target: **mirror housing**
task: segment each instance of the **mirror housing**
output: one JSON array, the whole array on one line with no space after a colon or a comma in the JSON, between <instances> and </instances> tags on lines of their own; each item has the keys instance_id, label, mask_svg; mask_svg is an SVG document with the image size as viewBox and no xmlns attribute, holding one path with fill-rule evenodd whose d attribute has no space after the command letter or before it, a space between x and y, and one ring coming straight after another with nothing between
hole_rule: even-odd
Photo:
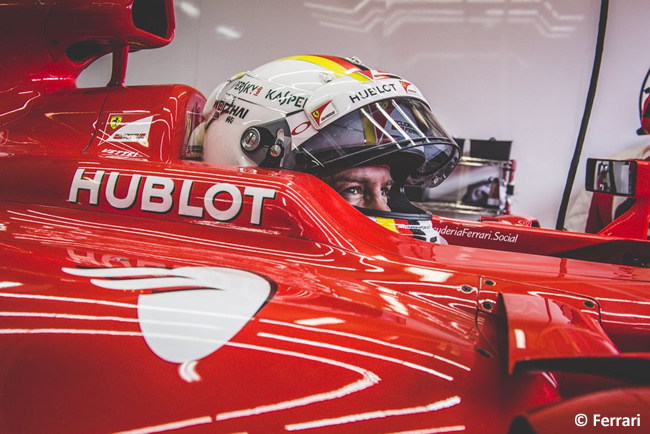
<instances>
[{"instance_id":1,"label":"mirror housing","mask_svg":"<svg viewBox=\"0 0 650 434\"><path fill-rule=\"evenodd\" d=\"M598 232L599 235L647 240L649 236L650 208L650 161L642 160L612 160L588 159L586 174L586 189L597 194L601 193L634 198L631 202L631 207L620 216L612 221L604 228Z\"/></svg>"},{"instance_id":2,"label":"mirror housing","mask_svg":"<svg viewBox=\"0 0 650 434\"><path fill-rule=\"evenodd\" d=\"M585 187L587 191L603 193L621 196L634 197L636 194L636 185L638 168L637 161L631 160L611 160L587 159L586 182Z\"/></svg>"}]
</instances>

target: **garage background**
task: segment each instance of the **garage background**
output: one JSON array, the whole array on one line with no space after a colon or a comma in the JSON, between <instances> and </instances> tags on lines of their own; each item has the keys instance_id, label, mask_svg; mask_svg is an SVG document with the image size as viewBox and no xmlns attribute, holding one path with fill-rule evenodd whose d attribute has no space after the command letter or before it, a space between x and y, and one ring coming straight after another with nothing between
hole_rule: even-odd
<instances>
[{"instance_id":1,"label":"garage background","mask_svg":"<svg viewBox=\"0 0 650 434\"><path fill-rule=\"evenodd\" d=\"M428 99L437 117L453 136L471 139L513 140L511 156L517 163L512 213L539 218L543 227L582 230L585 223L565 222L565 210L571 209L584 185L584 163L588 157L605 157L649 143L648 137L639 136L639 94L650 63L646 30L650 4L647 0L398 0L338 0L318 1L279 0L255 1L175 0L176 34L174 41L162 49L138 52L130 57L126 85L181 83L195 87L207 96L223 80L274 59L297 54L325 54L360 57L368 66L396 73L415 83ZM111 57L105 56L83 73L78 83L81 87L102 86L110 79ZM575 182L572 178L571 162L576 154Z\"/></svg>"}]
</instances>

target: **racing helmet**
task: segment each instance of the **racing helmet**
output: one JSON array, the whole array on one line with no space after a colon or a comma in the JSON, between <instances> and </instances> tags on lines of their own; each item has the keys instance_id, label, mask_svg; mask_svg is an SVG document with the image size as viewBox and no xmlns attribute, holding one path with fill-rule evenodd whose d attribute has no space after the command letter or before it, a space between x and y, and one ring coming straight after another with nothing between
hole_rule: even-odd
<instances>
[{"instance_id":1,"label":"racing helmet","mask_svg":"<svg viewBox=\"0 0 650 434\"><path fill-rule=\"evenodd\" d=\"M391 212L359 209L373 218L422 217L430 222L430 217L409 202L404 193L404 185L422 187L435 186L444 180L459 160L459 148L451 137L436 120L427 101L415 85L397 75L368 68L359 59L317 55L302 55L282 58L235 76L218 86L208 99L204 111L204 134L203 145L204 161L215 164L289 169L311 174L321 178L350 168L368 165L384 165L389 166L394 183L389 196Z\"/></svg>"}]
</instances>

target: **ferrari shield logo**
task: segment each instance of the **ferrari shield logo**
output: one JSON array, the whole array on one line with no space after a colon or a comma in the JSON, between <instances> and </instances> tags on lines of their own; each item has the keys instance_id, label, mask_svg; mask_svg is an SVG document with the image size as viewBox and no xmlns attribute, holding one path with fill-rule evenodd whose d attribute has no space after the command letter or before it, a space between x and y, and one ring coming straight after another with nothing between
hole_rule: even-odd
<instances>
[{"instance_id":1,"label":"ferrari shield logo","mask_svg":"<svg viewBox=\"0 0 650 434\"><path fill-rule=\"evenodd\" d=\"M143 115L139 113L135 114L122 113L118 114L112 113L108 117L105 132L108 137L104 140L109 142L130 143L136 143L145 147L149 146L148 137L153 120L153 116L148 116L142 117Z\"/></svg>"},{"instance_id":2,"label":"ferrari shield logo","mask_svg":"<svg viewBox=\"0 0 650 434\"><path fill-rule=\"evenodd\" d=\"M311 114L314 120L319 127L329 119L337 114L337 112L334 106L331 101L330 101L325 104L319 107L315 110L311 112Z\"/></svg>"},{"instance_id":3,"label":"ferrari shield logo","mask_svg":"<svg viewBox=\"0 0 650 434\"><path fill-rule=\"evenodd\" d=\"M123 117L121 116L112 116L111 118L110 116L109 124L112 129L117 129L120 125L123 119Z\"/></svg>"}]
</instances>

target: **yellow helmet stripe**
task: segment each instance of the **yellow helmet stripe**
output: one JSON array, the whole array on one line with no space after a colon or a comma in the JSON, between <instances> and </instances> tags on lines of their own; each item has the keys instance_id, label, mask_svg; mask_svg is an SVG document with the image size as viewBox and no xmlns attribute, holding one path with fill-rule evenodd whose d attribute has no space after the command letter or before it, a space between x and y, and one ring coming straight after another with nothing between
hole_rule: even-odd
<instances>
[{"instance_id":1,"label":"yellow helmet stripe","mask_svg":"<svg viewBox=\"0 0 650 434\"><path fill-rule=\"evenodd\" d=\"M390 218L377 217L376 220L377 223L385 228L386 228L394 232L399 233L398 229L396 227L395 220Z\"/></svg>"},{"instance_id":2,"label":"yellow helmet stripe","mask_svg":"<svg viewBox=\"0 0 650 434\"><path fill-rule=\"evenodd\" d=\"M370 81L372 79L362 73L359 67L343 59L337 57L309 55L301 55L297 56L290 56L279 60L286 60L288 59L306 61L320 66L331 71L338 76L348 76L362 82Z\"/></svg>"}]
</instances>

